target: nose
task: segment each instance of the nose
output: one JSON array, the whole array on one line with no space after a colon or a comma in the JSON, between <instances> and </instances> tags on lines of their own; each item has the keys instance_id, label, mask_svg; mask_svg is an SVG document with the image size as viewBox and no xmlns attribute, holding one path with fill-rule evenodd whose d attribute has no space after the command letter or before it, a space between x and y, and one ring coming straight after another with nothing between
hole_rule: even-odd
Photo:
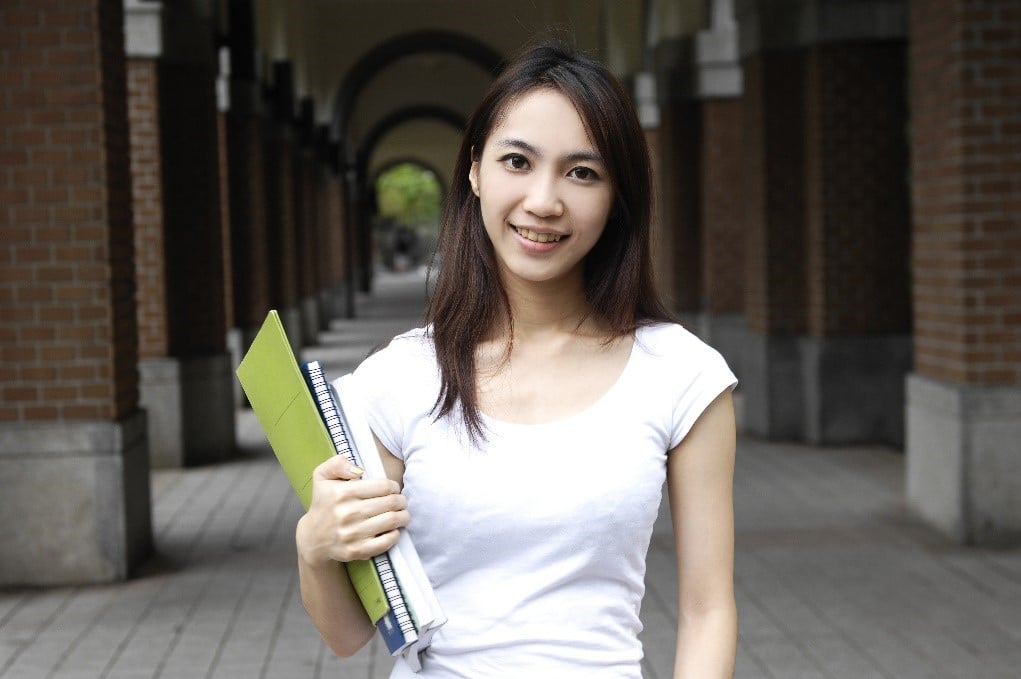
<instances>
[{"instance_id":1,"label":"nose","mask_svg":"<svg viewBox=\"0 0 1021 679\"><path fill-rule=\"evenodd\" d=\"M547 176L536 176L530 184L523 203L523 208L528 212L540 218L560 217L563 213L564 205L559 195L556 178Z\"/></svg>"}]
</instances>

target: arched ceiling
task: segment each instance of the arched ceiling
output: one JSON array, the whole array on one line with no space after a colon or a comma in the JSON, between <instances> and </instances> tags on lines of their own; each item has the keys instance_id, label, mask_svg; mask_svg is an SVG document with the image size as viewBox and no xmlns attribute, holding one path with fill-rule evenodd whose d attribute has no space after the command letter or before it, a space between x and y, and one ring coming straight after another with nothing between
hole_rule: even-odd
<instances>
[{"instance_id":1,"label":"arched ceiling","mask_svg":"<svg viewBox=\"0 0 1021 679\"><path fill-rule=\"evenodd\" d=\"M439 121L427 119L417 119L398 125L381 137L368 159L367 178L374 178L385 168L398 162L408 161L417 162L430 168L436 173L445 191L449 188L454 164L461 139L461 133L450 125Z\"/></svg>"},{"instance_id":2,"label":"arched ceiling","mask_svg":"<svg viewBox=\"0 0 1021 679\"><path fill-rule=\"evenodd\" d=\"M423 163L450 172L444 162L452 163L460 141L460 130L427 114L421 123L406 121L380 135L380 124L405 110L444 110L466 118L490 82L497 63L543 37L556 37L605 60L619 75L629 76L642 66L648 2L659 25L680 23L654 0L548 0L540 3L517 0L445 0L438 2L408 0L253 0L257 47L267 76L272 62L284 59L292 63L295 99L310 98L314 103L316 124L329 126L349 162L361 151L360 169L377 168L389 158L421 158ZM676 0L683 4L702 7L703 0ZM365 148L366 137L379 147Z\"/></svg>"}]
</instances>

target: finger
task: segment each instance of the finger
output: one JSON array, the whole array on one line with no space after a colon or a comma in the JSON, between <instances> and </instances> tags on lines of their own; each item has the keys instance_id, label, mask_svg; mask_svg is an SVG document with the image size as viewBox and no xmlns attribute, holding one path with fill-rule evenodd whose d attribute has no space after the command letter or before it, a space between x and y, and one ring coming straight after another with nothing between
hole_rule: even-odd
<instances>
[{"instance_id":1,"label":"finger","mask_svg":"<svg viewBox=\"0 0 1021 679\"><path fill-rule=\"evenodd\" d=\"M326 479L322 479L320 483L334 484L332 491L337 494L338 499L357 499L361 500L389 496L400 496L399 486L390 479L363 479L356 483Z\"/></svg>"},{"instance_id":2,"label":"finger","mask_svg":"<svg viewBox=\"0 0 1021 679\"><path fill-rule=\"evenodd\" d=\"M368 498L348 503L338 503L333 510L339 524L352 525L361 523L380 515L402 512L407 513L407 500L401 495L395 494ZM362 531L366 535L372 535L398 526L389 526L375 531Z\"/></svg>"},{"instance_id":3,"label":"finger","mask_svg":"<svg viewBox=\"0 0 1021 679\"><path fill-rule=\"evenodd\" d=\"M355 465L344 455L334 455L316 467L313 473L313 477L332 479L351 480L360 478L364 473L363 469Z\"/></svg>"},{"instance_id":4,"label":"finger","mask_svg":"<svg viewBox=\"0 0 1021 679\"><path fill-rule=\"evenodd\" d=\"M337 553L333 555L334 559L342 562L366 559L379 555L391 548L399 539L399 530L392 530L387 532L367 538L345 549L339 549Z\"/></svg>"}]
</instances>

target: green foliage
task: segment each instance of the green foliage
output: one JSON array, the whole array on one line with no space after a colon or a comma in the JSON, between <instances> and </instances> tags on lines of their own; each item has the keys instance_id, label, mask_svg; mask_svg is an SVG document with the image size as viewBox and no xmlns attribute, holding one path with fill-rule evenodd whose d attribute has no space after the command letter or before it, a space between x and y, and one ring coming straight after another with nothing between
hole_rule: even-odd
<instances>
[{"instance_id":1,"label":"green foliage","mask_svg":"<svg viewBox=\"0 0 1021 679\"><path fill-rule=\"evenodd\" d=\"M441 186L435 174L429 170L413 163L402 163L391 168L381 174L376 182L377 202L380 216L393 219L407 226L434 226L438 221L442 198Z\"/></svg>"}]
</instances>

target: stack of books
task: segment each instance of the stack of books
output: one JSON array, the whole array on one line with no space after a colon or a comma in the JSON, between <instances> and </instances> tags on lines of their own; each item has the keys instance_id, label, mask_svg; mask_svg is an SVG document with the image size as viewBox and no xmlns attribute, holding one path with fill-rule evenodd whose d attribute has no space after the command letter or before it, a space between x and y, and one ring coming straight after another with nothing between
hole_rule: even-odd
<instances>
[{"instance_id":1,"label":"stack of books","mask_svg":"<svg viewBox=\"0 0 1021 679\"><path fill-rule=\"evenodd\" d=\"M299 368L277 312L271 311L237 370L239 380L280 464L306 510L311 502L313 470L332 455L341 454L366 471L362 478L385 478L385 472L363 409L355 377L347 374L338 380L336 389L330 384L320 362L310 361ZM370 559L345 564L352 583L367 613L377 628L392 656L403 655L414 670L421 668L421 654L428 647L435 632L446 620L409 535L401 529L397 543L386 552Z\"/></svg>"}]
</instances>

